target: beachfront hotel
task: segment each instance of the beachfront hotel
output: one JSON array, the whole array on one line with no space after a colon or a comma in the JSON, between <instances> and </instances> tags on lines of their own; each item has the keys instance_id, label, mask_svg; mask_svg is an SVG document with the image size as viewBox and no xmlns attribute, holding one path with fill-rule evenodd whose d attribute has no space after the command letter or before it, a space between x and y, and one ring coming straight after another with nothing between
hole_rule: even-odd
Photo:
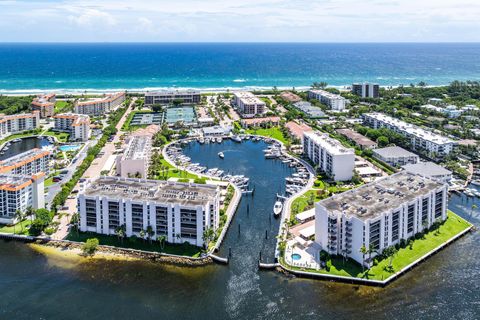
<instances>
[{"instance_id":1,"label":"beachfront hotel","mask_svg":"<svg viewBox=\"0 0 480 320\"><path fill-rule=\"evenodd\" d=\"M32 110L41 112L40 113L40 117L43 118L52 117L54 114L54 110L56 99L56 95L53 93L49 94L43 95L38 95L37 97L32 100L31 106Z\"/></svg>"},{"instance_id":2,"label":"beachfront hotel","mask_svg":"<svg viewBox=\"0 0 480 320\"><path fill-rule=\"evenodd\" d=\"M207 227L217 231L219 224L220 190L218 186L211 185L114 177L99 177L85 182L81 187L78 198L78 210L80 217L80 230L115 236L115 230L120 226L125 226L127 237L140 235L141 230L145 230L150 226L154 231L153 239L164 235L168 243L181 243L188 242L193 245L200 247L204 245L203 234Z\"/></svg>"},{"instance_id":3,"label":"beachfront hotel","mask_svg":"<svg viewBox=\"0 0 480 320\"><path fill-rule=\"evenodd\" d=\"M149 165L151 156L152 140L152 136L148 135L137 135L129 137L128 144L124 153L118 156L116 168L117 168L117 173L122 177L133 177L137 175L144 179L147 178Z\"/></svg>"},{"instance_id":4,"label":"beachfront hotel","mask_svg":"<svg viewBox=\"0 0 480 320\"><path fill-rule=\"evenodd\" d=\"M341 111L345 109L346 107L346 99L344 98L340 95L331 93L327 91L323 90L311 90L309 91L308 92L308 98L311 99L315 99L326 105L332 109L333 110Z\"/></svg>"},{"instance_id":5,"label":"beachfront hotel","mask_svg":"<svg viewBox=\"0 0 480 320\"><path fill-rule=\"evenodd\" d=\"M352 179L355 165L355 156L354 149L346 148L338 141L329 137L327 133L323 134L318 132L308 131L303 133L303 148L305 156L308 157L319 170L325 173L335 181L347 181Z\"/></svg>"},{"instance_id":6,"label":"beachfront hotel","mask_svg":"<svg viewBox=\"0 0 480 320\"><path fill-rule=\"evenodd\" d=\"M33 111L32 113L9 115L0 115L0 139L6 138L7 136L18 133L22 133L22 132L35 129L39 127L40 115L40 111Z\"/></svg>"},{"instance_id":7,"label":"beachfront hotel","mask_svg":"<svg viewBox=\"0 0 480 320\"><path fill-rule=\"evenodd\" d=\"M363 98L379 98L379 84L374 84L366 82L364 83L356 83L352 84L352 93Z\"/></svg>"},{"instance_id":8,"label":"beachfront hotel","mask_svg":"<svg viewBox=\"0 0 480 320\"><path fill-rule=\"evenodd\" d=\"M75 113L79 114L83 114L93 116L100 116L113 110L124 102L126 98L125 92L118 92L120 93L110 94L105 96L104 98L84 101L76 101L74 105L74 109Z\"/></svg>"},{"instance_id":9,"label":"beachfront hotel","mask_svg":"<svg viewBox=\"0 0 480 320\"><path fill-rule=\"evenodd\" d=\"M422 150L431 155L445 156L452 152L456 144L456 142L446 137L405 122L381 113L368 113L362 115L364 124L375 129L386 128L398 133L408 138L413 150Z\"/></svg>"},{"instance_id":10,"label":"beachfront hotel","mask_svg":"<svg viewBox=\"0 0 480 320\"><path fill-rule=\"evenodd\" d=\"M61 132L66 132L70 134L70 140L75 141L87 141L90 137L90 117L87 115L78 114L70 113L62 113L64 114L59 114L54 117L55 122L53 130Z\"/></svg>"},{"instance_id":11,"label":"beachfront hotel","mask_svg":"<svg viewBox=\"0 0 480 320\"><path fill-rule=\"evenodd\" d=\"M236 106L242 117L246 118L250 118L259 115L263 115L266 111L266 103L260 99L250 92L236 92L232 95L234 96L233 103Z\"/></svg>"},{"instance_id":12,"label":"beachfront hotel","mask_svg":"<svg viewBox=\"0 0 480 320\"><path fill-rule=\"evenodd\" d=\"M395 245L403 239L407 239L428 228L437 221L444 221L447 217L447 184L407 172L401 172L331 197L316 203L315 212L315 241L329 254L349 257L362 264L364 258L360 250L363 245L367 248L372 247L376 252L371 254L372 258L388 247ZM367 264L371 264L370 260Z\"/></svg>"},{"instance_id":13,"label":"beachfront hotel","mask_svg":"<svg viewBox=\"0 0 480 320\"><path fill-rule=\"evenodd\" d=\"M166 105L171 104L177 100L183 104L197 104L201 102L201 95L199 91L189 90L184 91L169 91L149 92L145 93L145 98L144 105L148 107L157 104Z\"/></svg>"},{"instance_id":14,"label":"beachfront hotel","mask_svg":"<svg viewBox=\"0 0 480 320\"><path fill-rule=\"evenodd\" d=\"M4 160L0 160L0 174L4 174L9 173L9 174L30 175L37 174L42 172L48 175L50 171L51 151L43 150L38 148L34 148Z\"/></svg>"},{"instance_id":15,"label":"beachfront hotel","mask_svg":"<svg viewBox=\"0 0 480 320\"><path fill-rule=\"evenodd\" d=\"M25 212L29 206L33 209L45 208L44 193L44 174L40 173L35 175L26 175L8 174L0 173L0 223L5 224L11 224L16 222L15 212L18 210Z\"/></svg>"}]
</instances>

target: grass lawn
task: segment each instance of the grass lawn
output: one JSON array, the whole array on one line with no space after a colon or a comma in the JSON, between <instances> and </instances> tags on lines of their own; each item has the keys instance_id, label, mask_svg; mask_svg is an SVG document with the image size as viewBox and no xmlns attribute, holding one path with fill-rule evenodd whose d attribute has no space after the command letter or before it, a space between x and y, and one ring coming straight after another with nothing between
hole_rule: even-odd
<instances>
[{"instance_id":1,"label":"grass lawn","mask_svg":"<svg viewBox=\"0 0 480 320\"><path fill-rule=\"evenodd\" d=\"M14 226L0 225L0 233L9 233L13 234L15 230L15 234L20 234L29 235L27 228L31 223L31 221L29 220L25 220L23 221L18 223ZM23 233L22 230L22 225L23 227Z\"/></svg>"},{"instance_id":2,"label":"grass lawn","mask_svg":"<svg viewBox=\"0 0 480 320\"><path fill-rule=\"evenodd\" d=\"M169 168L166 172L166 179L171 178L179 178L194 179L199 178L198 176L176 168L169 164L165 159L161 159L161 165ZM163 173L164 172L159 170L157 173L159 175ZM159 178L161 177L165 177L165 176L158 176Z\"/></svg>"},{"instance_id":3,"label":"grass lawn","mask_svg":"<svg viewBox=\"0 0 480 320\"><path fill-rule=\"evenodd\" d=\"M54 184L53 179L53 175L52 177L48 177L50 178L44 180L44 187L46 188Z\"/></svg>"},{"instance_id":4,"label":"grass lawn","mask_svg":"<svg viewBox=\"0 0 480 320\"><path fill-rule=\"evenodd\" d=\"M49 130L43 133L43 135L47 136L51 136L56 137L59 142L67 142L69 137L69 133L63 132L57 132Z\"/></svg>"},{"instance_id":5,"label":"grass lawn","mask_svg":"<svg viewBox=\"0 0 480 320\"><path fill-rule=\"evenodd\" d=\"M137 238L134 240L126 238L123 241L116 236L111 236L92 233L87 233L81 232L77 235L76 231L71 231L66 239L71 241L84 242L88 239L93 238L98 238L100 245L106 245L125 248L164 253L193 257L199 257L202 251L202 248L187 244L170 244L166 243L162 251L161 247L158 241L153 241L150 244L148 240L144 240Z\"/></svg>"},{"instance_id":6,"label":"grass lawn","mask_svg":"<svg viewBox=\"0 0 480 320\"><path fill-rule=\"evenodd\" d=\"M451 211L448 211L448 219L436 230L429 232L422 238L414 240L412 246L412 250L408 245L404 248L400 248L397 253L393 258L392 263L392 268L389 269L390 257L380 261L369 270L362 272L362 266L353 260L347 260L345 263L341 257L332 257L330 271L322 270L316 272L334 275L346 276L378 280L383 280L395 273L444 243L466 229L471 226L471 224ZM293 268L299 270L301 268Z\"/></svg>"},{"instance_id":7,"label":"grass lawn","mask_svg":"<svg viewBox=\"0 0 480 320\"><path fill-rule=\"evenodd\" d=\"M60 101L56 101L54 109L55 114L64 112L68 111L66 109L68 105L68 102L66 101L62 101L58 100Z\"/></svg>"},{"instance_id":8,"label":"grass lawn","mask_svg":"<svg viewBox=\"0 0 480 320\"><path fill-rule=\"evenodd\" d=\"M309 190L294 200L291 206L292 210L292 216L297 213L299 213L312 208L314 206L308 204L308 201L313 197L314 202L318 202L324 198L319 196L317 190Z\"/></svg>"},{"instance_id":9,"label":"grass lawn","mask_svg":"<svg viewBox=\"0 0 480 320\"><path fill-rule=\"evenodd\" d=\"M262 129L264 128L256 129L249 129L245 131L245 133L263 136L270 137L278 140L284 143L288 142L287 141L279 127L270 127L272 128Z\"/></svg>"}]
</instances>

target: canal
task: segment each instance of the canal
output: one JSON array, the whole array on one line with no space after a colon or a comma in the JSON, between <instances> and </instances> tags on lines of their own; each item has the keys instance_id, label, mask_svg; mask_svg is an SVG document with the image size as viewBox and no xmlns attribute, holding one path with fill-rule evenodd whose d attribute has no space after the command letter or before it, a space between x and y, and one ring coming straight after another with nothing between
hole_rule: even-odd
<instances>
[{"instance_id":1,"label":"canal","mask_svg":"<svg viewBox=\"0 0 480 320\"><path fill-rule=\"evenodd\" d=\"M0 161L11 157L23 152L36 148L40 148L45 147L51 145L51 142L45 136L40 139L36 137L28 137L20 139L22 141L16 142L10 141L10 146L4 146L0 151Z\"/></svg>"},{"instance_id":2,"label":"canal","mask_svg":"<svg viewBox=\"0 0 480 320\"><path fill-rule=\"evenodd\" d=\"M139 261L108 261L58 257L53 254L41 254L22 244L0 241L0 319L107 319L111 318L128 319L314 319L379 318L402 319L434 318L477 319L480 312L480 282L478 278L480 272L479 233L469 234L386 288L374 288L287 277L275 272L257 272L256 267L260 250L265 261L272 261L279 221L270 218L276 193L283 193L284 177L289 175L291 169L280 162L263 159L264 142L246 142L239 144L227 140L224 144L188 145L184 151L194 162L250 177L251 187L255 187L255 196L243 198L219 255L226 255L232 247L232 260L230 266L210 265L199 269L161 265ZM478 208L471 213L473 201L480 207L480 200L455 195L451 197L450 208L479 227L480 221ZM221 150L226 155L223 160L216 155Z\"/></svg>"}]
</instances>

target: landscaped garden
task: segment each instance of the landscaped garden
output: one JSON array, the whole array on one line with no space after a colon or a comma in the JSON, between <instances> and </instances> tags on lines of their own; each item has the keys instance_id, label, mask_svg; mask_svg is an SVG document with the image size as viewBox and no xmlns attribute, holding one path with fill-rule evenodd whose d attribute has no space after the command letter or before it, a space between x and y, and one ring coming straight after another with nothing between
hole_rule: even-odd
<instances>
[{"instance_id":1,"label":"landscaped garden","mask_svg":"<svg viewBox=\"0 0 480 320\"><path fill-rule=\"evenodd\" d=\"M270 128L256 128L245 130L245 133L250 134L268 137L276 139L282 142L283 143L287 143L288 141L282 131L279 127L272 127Z\"/></svg>"}]
</instances>

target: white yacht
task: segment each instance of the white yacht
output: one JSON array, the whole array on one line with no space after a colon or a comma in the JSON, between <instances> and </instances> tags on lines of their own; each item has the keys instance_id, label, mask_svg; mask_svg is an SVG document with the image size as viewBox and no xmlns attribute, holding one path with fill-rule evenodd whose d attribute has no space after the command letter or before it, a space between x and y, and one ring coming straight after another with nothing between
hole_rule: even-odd
<instances>
[{"instance_id":1,"label":"white yacht","mask_svg":"<svg viewBox=\"0 0 480 320\"><path fill-rule=\"evenodd\" d=\"M283 207L283 206L282 202L278 201L276 202L275 202L273 210L274 214L275 217L279 217L281 214Z\"/></svg>"}]
</instances>

